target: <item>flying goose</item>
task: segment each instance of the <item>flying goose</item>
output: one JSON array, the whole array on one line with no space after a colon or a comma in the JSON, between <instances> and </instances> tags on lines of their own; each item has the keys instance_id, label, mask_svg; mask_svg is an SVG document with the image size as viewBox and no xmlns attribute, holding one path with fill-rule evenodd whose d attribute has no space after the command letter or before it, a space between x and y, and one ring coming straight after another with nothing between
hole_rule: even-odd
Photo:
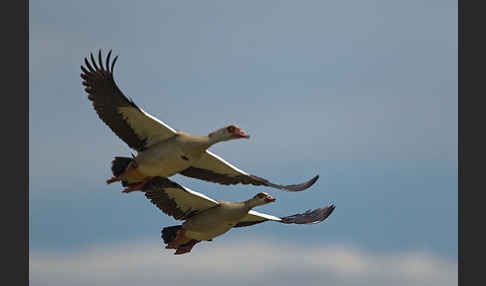
<instances>
[{"instance_id":1,"label":"flying goose","mask_svg":"<svg viewBox=\"0 0 486 286\"><path fill-rule=\"evenodd\" d=\"M217 130L206 136L194 136L181 131L177 131L156 118L147 113L124 95L114 81L113 72L118 55L110 63L111 49L108 54L104 66L100 49L98 56L98 64L90 53L91 63L85 58L85 67L81 65L81 77L87 93L100 119L121 139L131 148L137 151L137 156L132 155L133 158L123 157L116 157L112 162L112 169L113 177L107 180L108 184L118 181L127 187L123 192L127 193L142 188L144 184L154 177L169 177L178 173L186 176L222 184L229 185L241 183L267 186L287 191L301 191L308 188L318 180L318 175L305 183L293 185L279 185L257 176L244 172L206 149L215 143L242 138L249 138L249 135L236 125L231 125Z\"/></svg>"},{"instance_id":2,"label":"flying goose","mask_svg":"<svg viewBox=\"0 0 486 286\"><path fill-rule=\"evenodd\" d=\"M333 204L312 211L308 209L305 213L282 217L278 217L254 211L251 208L273 202L277 199L264 192L259 193L252 198L242 202L231 202L213 199L184 187L166 178L156 177L149 181L141 190L149 200L166 214L173 217L177 220L184 220L184 224L162 228L161 234L167 249L176 249L176 255L190 252L193 246L203 240L210 241L214 238L223 234L232 228L248 226L264 222L269 220L289 224L311 224L323 221L332 213L335 208Z\"/></svg>"}]
</instances>

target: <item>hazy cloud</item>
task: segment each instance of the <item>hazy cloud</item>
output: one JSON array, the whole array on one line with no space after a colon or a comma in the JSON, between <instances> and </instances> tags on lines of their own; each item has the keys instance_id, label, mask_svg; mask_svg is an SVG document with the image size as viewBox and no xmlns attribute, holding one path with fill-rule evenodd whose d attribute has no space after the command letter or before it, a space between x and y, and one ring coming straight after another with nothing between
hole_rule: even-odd
<instances>
[{"instance_id":1,"label":"hazy cloud","mask_svg":"<svg viewBox=\"0 0 486 286\"><path fill-rule=\"evenodd\" d=\"M365 251L349 245L305 246L297 244L281 243L274 244L271 240L249 239L249 240L217 241L198 245L190 255L175 256L169 251L161 248L158 241L139 241L135 243L105 246L97 246L85 251L55 254L46 252L33 252L30 257L30 285L115 285L119 286L147 284L168 285L192 285L196 282L205 285L247 285L251 283L270 285L294 285L305 279L307 285L392 285L439 285L444 286L457 284L457 264L453 261L443 259L425 252L377 253Z\"/></svg>"}]
</instances>

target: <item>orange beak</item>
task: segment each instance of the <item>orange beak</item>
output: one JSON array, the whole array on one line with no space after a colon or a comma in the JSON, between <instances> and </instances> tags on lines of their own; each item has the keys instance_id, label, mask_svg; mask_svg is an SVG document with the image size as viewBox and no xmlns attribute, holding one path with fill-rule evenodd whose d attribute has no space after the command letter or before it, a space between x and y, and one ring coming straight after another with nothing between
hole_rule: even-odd
<instances>
[{"instance_id":1,"label":"orange beak","mask_svg":"<svg viewBox=\"0 0 486 286\"><path fill-rule=\"evenodd\" d=\"M271 203L269 202L275 202L276 200L277 199L269 195L265 198L265 202Z\"/></svg>"},{"instance_id":2,"label":"orange beak","mask_svg":"<svg viewBox=\"0 0 486 286\"><path fill-rule=\"evenodd\" d=\"M233 135L233 137L240 138L244 138L248 139L251 137L248 134L241 130L236 131Z\"/></svg>"}]
</instances>

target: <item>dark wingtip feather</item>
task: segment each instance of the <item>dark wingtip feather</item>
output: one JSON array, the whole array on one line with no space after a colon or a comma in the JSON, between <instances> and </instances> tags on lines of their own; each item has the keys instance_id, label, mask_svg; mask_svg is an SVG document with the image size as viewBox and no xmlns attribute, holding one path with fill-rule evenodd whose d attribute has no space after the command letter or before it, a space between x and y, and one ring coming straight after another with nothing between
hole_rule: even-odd
<instances>
[{"instance_id":1,"label":"dark wingtip feather","mask_svg":"<svg viewBox=\"0 0 486 286\"><path fill-rule=\"evenodd\" d=\"M96 70L99 70L99 68L96 63L96 61L95 61L92 53L90 53L90 56L92 63Z\"/></svg>"},{"instance_id":2,"label":"dark wingtip feather","mask_svg":"<svg viewBox=\"0 0 486 286\"><path fill-rule=\"evenodd\" d=\"M336 208L334 204L331 204L329 207L330 210L329 211L328 216L332 214L332 213L335 209Z\"/></svg>"},{"instance_id":3,"label":"dark wingtip feather","mask_svg":"<svg viewBox=\"0 0 486 286\"><path fill-rule=\"evenodd\" d=\"M90 64L87 58L86 57L84 58L85 64L89 70L91 72L95 72L95 71Z\"/></svg>"},{"instance_id":4,"label":"dark wingtip feather","mask_svg":"<svg viewBox=\"0 0 486 286\"><path fill-rule=\"evenodd\" d=\"M85 67L81 65L80 68L81 66L81 70L85 73L80 75L83 76L87 76L85 75L89 73L88 69L87 71Z\"/></svg>"},{"instance_id":5,"label":"dark wingtip feather","mask_svg":"<svg viewBox=\"0 0 486 286\"><path fill-rule=\"evenodd\" d=\"M83 80L88 80L89 78L88 74L84 73L81 73L80 75Z\"/></svg>"},{"instance_id":6,"label":"dark wingtip feather","mask_svg":"<svg viewBox=\"0 0 486 286\"><path fill-rule=\"evenodd\" d=\"M102 59L102 55L101 50L100 48L98 55L98 61L102 71L104 71L104 69Z\"/></svg>"},{"instance_id":7,"label":"dark wingtip feather","mask_svg":"<svg viewBox=\"0 0 486 286\"><path fill-rule=\"evenodd\" d=\"M318 175L317 175L311 179L306 185L307 185L307 188L311 186L318 180L320 176Z\"/></svg>"},{"instance_id":8,"label":"dark wingtip feather","mask_svg":"<svg viewBox=\"0 0 486 286\"><path fill-rule=\"evenodd\" d=\"M110 58L112 50L110 50L107 56L106 61L106 68L108 72L110 72L109 67Z\"/></svg>"},{"instance_id":9,"label":"dark wingtip feather","mask_svg":"<svg viewBox=\"0 0 486 286\"><path fill-rule=\"evenodd\" d=\"M118 54L117 57L116 55L112 63L111 67L111 71L113 74L115 64L118 58Z\"/></svg>"},{"instance_id":10,"label":"dark wingtip feather","mask_svg":"<svg viewBox=\"0 0 486 286\"><path fill-rule=\"evenodd\" d=\"M318 223L323 221L332 214L335 209L335 205L331 203L331 205L321 208L316 209L312 211L310 209L303 213L280 218L282 219L281 223L294 224L311 224Z\"/></svg>"},{"instance_id":11,"label":"dark wingtip feather","mask_svg":"<svg viewBox=\"0 0 486 286\"><path fill-rule=\"evenodd\" d=\"M288 191L294 192L301 191L305 190L309 188L319 179L319 175L317 175L305 183L295 185L279 186L279 188L283 190Z\"/></svg>"}]
</instances>

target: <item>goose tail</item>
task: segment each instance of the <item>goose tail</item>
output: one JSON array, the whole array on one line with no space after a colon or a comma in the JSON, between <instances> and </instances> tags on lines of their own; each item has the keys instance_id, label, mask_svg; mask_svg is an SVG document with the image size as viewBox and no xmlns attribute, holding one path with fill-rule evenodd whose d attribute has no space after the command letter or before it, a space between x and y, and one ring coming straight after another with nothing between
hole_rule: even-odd
<instances>
[{"instance_id":1,"label":"goose tail","mask_svg":"<svg viewBox=\"0 0 486 286\"><path fill-rule=\"evenodd\" d=\"M182 228L182 225L175 225L177 226L172 226L163 228L161 232L161 236L165 244L168 244L175 240L177 235L177 231Z\"/></svg>"}]
</instances>

